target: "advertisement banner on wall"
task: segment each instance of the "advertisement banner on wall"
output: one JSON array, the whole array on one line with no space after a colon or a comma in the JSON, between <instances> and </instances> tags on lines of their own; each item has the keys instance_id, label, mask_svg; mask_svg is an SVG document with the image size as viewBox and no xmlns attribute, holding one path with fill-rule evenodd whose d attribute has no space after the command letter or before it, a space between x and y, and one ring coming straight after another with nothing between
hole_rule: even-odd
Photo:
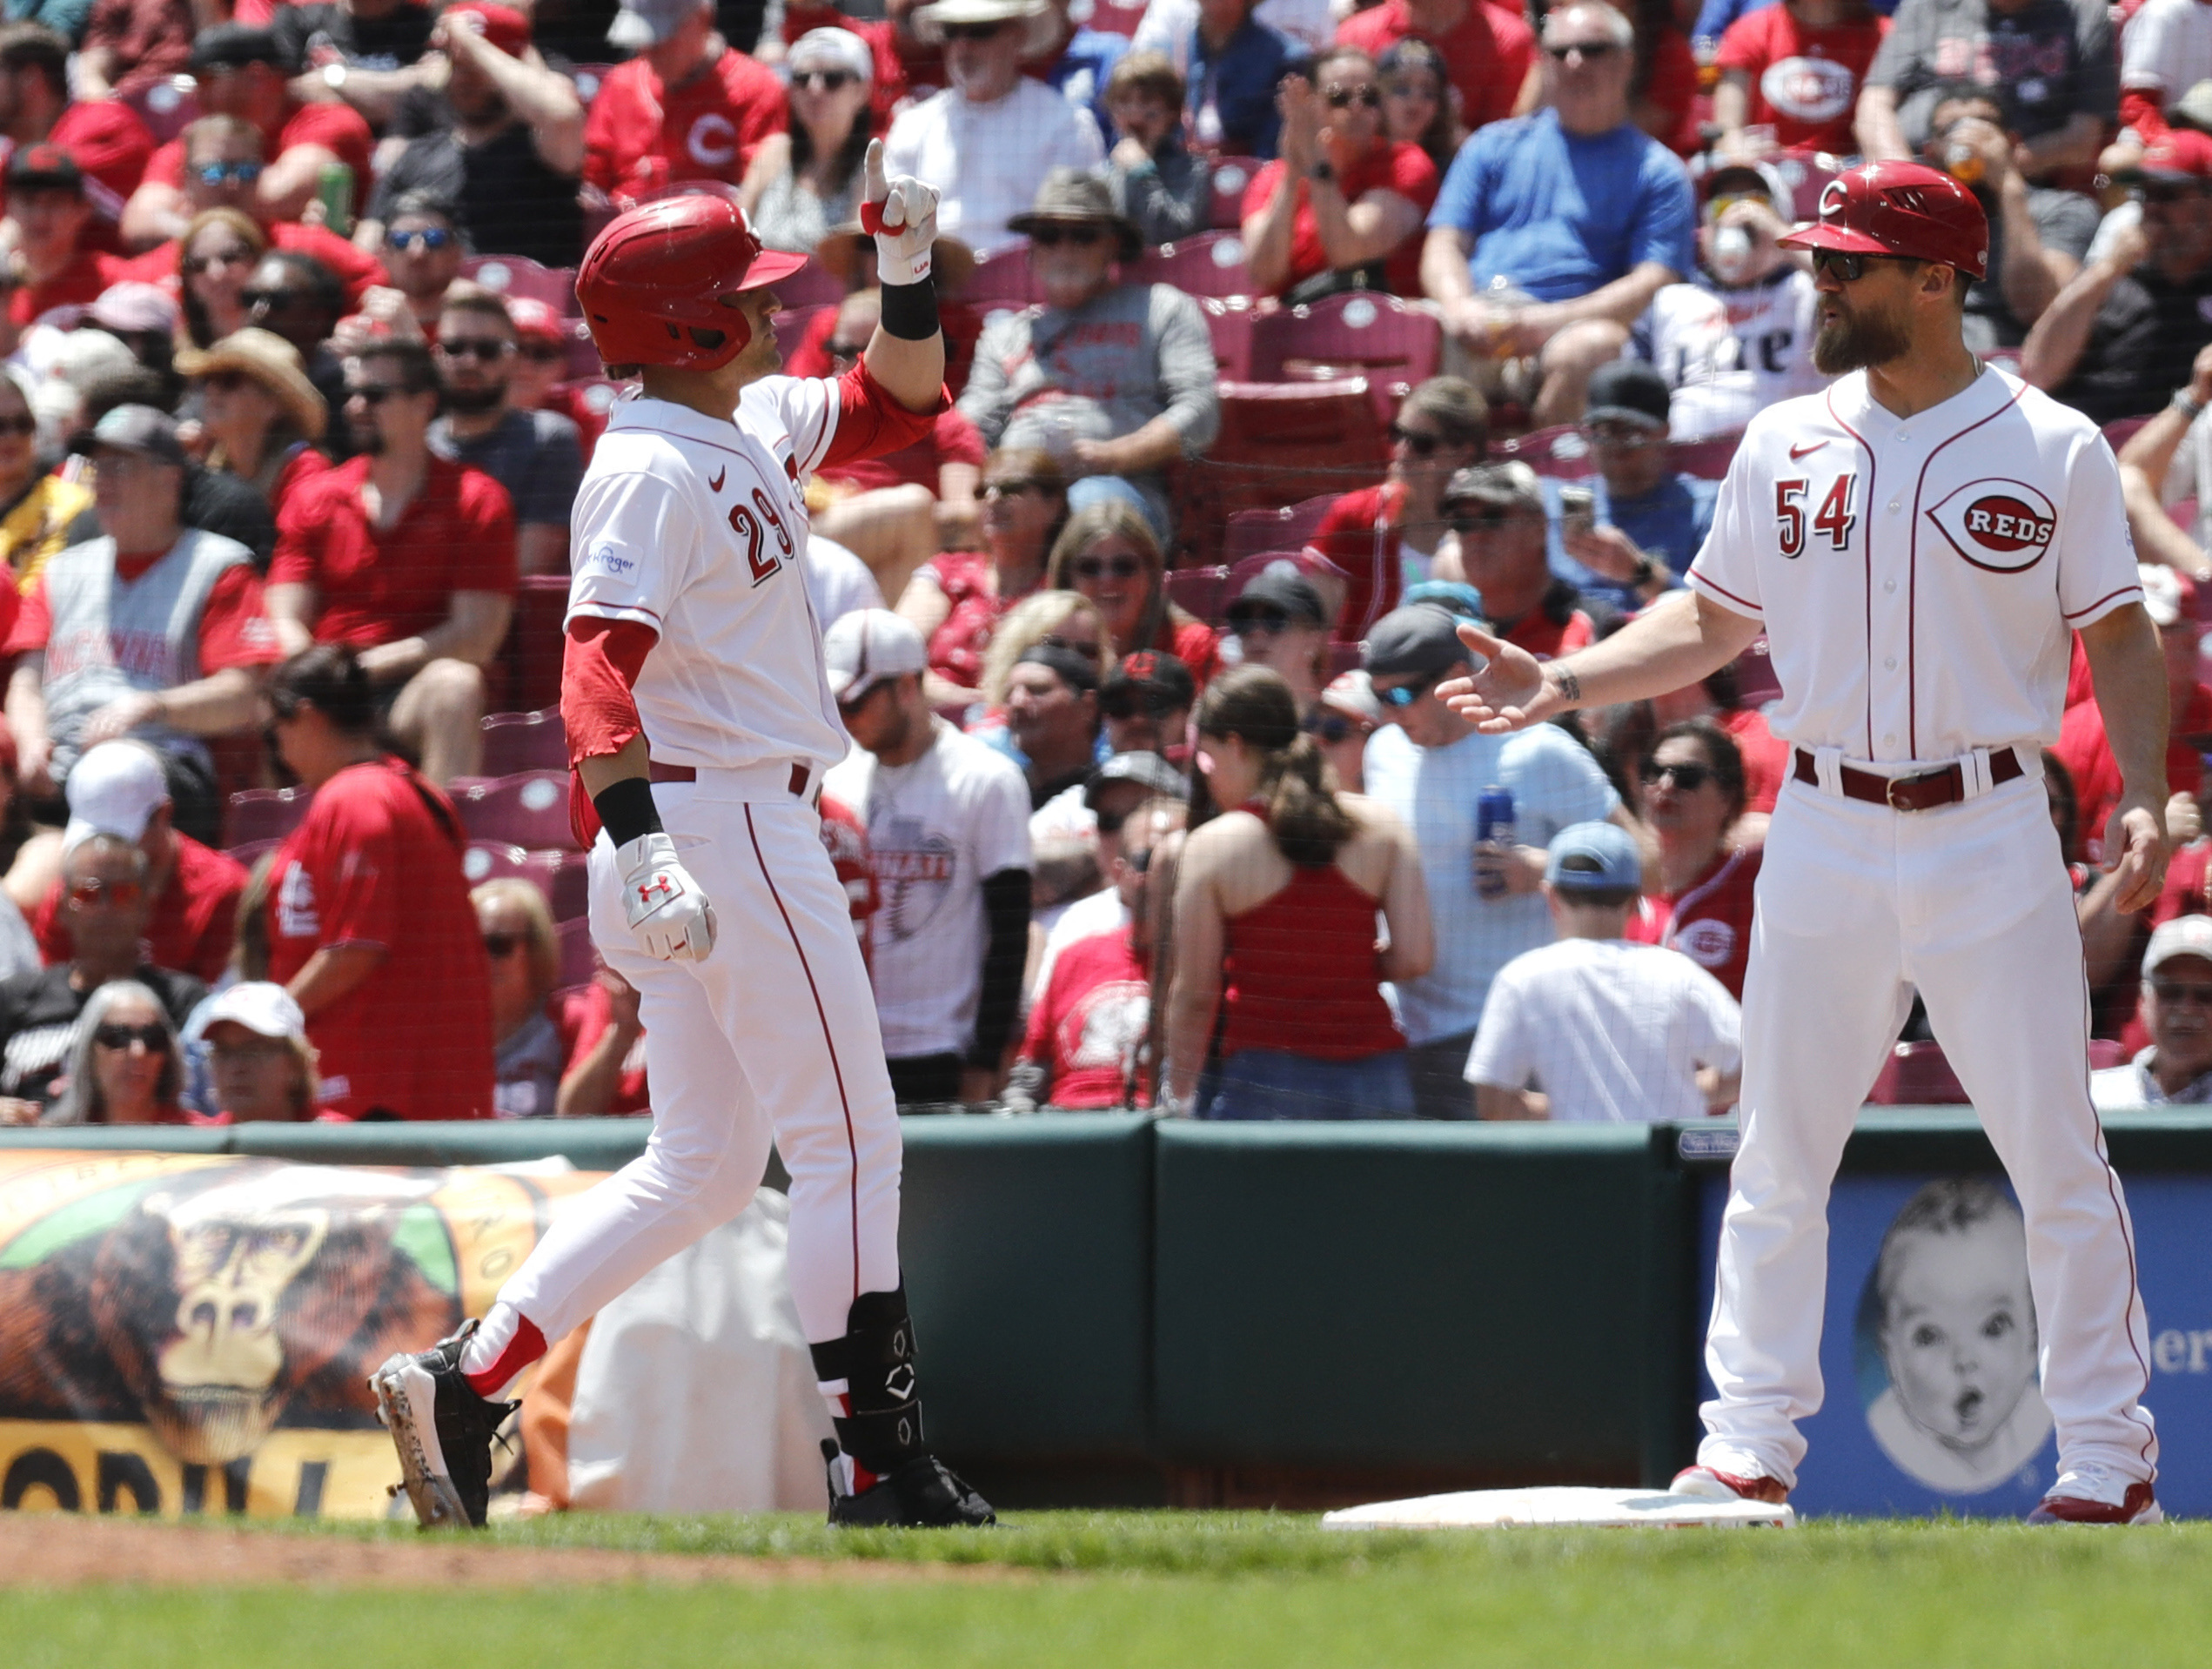
<instances>
[{"instance_id":1,"label":"advertisement banner on wall","mask_svg":"<svg viewBox=\"0 0 2212 1669\"><path fill-rule=\"evenodd\" d=\"M366 1375L391 1352L421 1349L487 1308L501 1281L528 1255L560 1204L598 1179L595 1174L528 1168L402 1170L291 1164L265 1158L23 1150L0 1152L0 1509L382 1518L399 1470L365 1385Z\"/></svg>"},{"instance_id":2,"label":"advertisement banner on wall","mask_svg":"<svg viewBox=\"0 0 2212 1669\"><path fill-rule=\"evenodd\" d=\"M1830 1204L1829 1274L1820 1359L1826 1397L1820 1411L1800 1427L1809 1446L1791 1503L1802 1513L2018 1518L2030 1511L2056 1477L2056 1443L2037 1384L2038 1331L2028 1288L2024 1230L2015 1197L2001 1176L1845 1175L1837 1178ZM2212 1176L2144 1173L2126 1180L2150 1337L2147 1404L2156 1420L2162 1451L2157 1497L2168 1515L2212 1513L2212 1271L2203 1254L2204 1224L2212 1219ZM1710 1172L1700 1185L1700 1316L1709 1311L1726 1173ZM1701 1371L1700 1398L1714 1394Z\"/></svg>"}]
</instances>

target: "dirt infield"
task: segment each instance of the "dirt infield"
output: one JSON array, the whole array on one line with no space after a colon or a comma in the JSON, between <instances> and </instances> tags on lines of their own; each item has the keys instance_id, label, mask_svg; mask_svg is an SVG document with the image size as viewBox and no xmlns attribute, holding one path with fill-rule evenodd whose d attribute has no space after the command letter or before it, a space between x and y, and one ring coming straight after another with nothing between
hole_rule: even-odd
<instances>
[{"instance_id":1,"label":"dirt infield","mask_svg":"<svg viewBox=\"0 0 2212 1669\"><path fill-rule=\"evenodd\" d=\"M203 1586L273 1585L393 1588L506 1587L646 1583L667 1585L981 1581L1022 1580L1026 1574L989 1566L644 1553L609 1551L505 1547L451 1535L426 1536L419 1540L376 1541L59 1514L0 1512L0 1588L44 1588L110 1584Z\"/></svg>"}]
</instances>

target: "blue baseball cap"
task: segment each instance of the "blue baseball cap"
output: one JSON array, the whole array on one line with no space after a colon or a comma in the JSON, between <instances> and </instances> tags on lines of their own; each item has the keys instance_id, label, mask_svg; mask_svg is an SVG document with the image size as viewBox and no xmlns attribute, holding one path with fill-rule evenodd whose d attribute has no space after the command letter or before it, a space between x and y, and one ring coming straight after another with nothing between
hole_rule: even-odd
<instances>
[{"instance_id":1,"label":"blue baseball cap","mask_svg":"<svg viewBox=\"0 0 2212 1669\"><path fill-rule=\"evenodd\" d=\"M1632 835L1610 821L1585 821L1563 829L1550 844L1545 879L1553 888L1565 891L1639 891L1641 881L1641 857Z\"/></svg>"}]
</instances>

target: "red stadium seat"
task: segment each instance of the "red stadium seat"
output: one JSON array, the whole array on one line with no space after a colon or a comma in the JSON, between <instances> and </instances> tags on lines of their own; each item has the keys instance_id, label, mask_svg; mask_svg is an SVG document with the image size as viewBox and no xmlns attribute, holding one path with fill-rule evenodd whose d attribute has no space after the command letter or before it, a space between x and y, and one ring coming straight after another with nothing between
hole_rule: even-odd
<instances>
[{"instance_id":1,"label":"red stadium seat","mask_svg":"<svg viewBox=\"0 0 2212 1669\"><path fill-rule=\"evenodd\" d=\"M1244 246L1237 231L1207 231L1150 251L1123 268L1125 281L1138 284L1166 283L1197 297L1250 296L1255 292L1244 263Z\"/></svg>"},{"instance_id":2,"label":"red stadium seat","mask_svg":"<svg viewBox=\"0 0 2212 1669\"><path fill-rule=\"evenodd\" d=\"M588 906L588 855L572 852L542 851L528 855L527 874L546 897L556 922L564 922L585 917Z\"/></svg>"},{"instance_id":3,"label":"red stadium seat","mask_svg":"<svg viewBox=\"0 0 2212 1669\"><path fill-rule=\"evenodd\" d=\"M2126 1063L2130 1057L2126 1045L2116 1039L2091 1039L2088 1047L2088 1060L2092 1070L2101 1070Z\"/></svg>"},{"instance_id":4,"label":"red stadium seat","mask_svg":"<svg viewBox=\"0 0 2212 1669\"><path fill-rule=\"evenodd\" d=\"M226 848L227 855L250 870L264 856L279 848L283 843L281 840L273 838L246 841Z\"/></svg>"},{"instance_id":5,"label":"red stadium seat","mask_svg":"<svg viewBox=\"0 0 2212 1669\"><path fill-rule=\"evenodd\" d=\"M191 75L179 74L135 88L117 97L147 125L158 146L177 138L201 114L197 97L197 82Z\"/></svg>"},{"instance_id":6,"label":"red stadium seat","mask_svg":"<svg viewBox=\"0 0 2212 1669\"><path fill-rule=\"evenodd\" d=\"M587 922L580 918L559 922L556 928L560 951L560 970L557 989L564 989L589 984L594 978L597 968L597 957Z\"/></svg>"},{"instance_id":7,"label":"red stadium seat","mask_svg":"<svg viewBox=\"0 0 2212 1669\"><path fill-rule=\"evenodd\" d=\"M510 629L498 664L487 671L491 698L510 710L532 711L558 707L564 638L562 630L570 586L569 579L560 575L527 575L519 580ZM500 673L506 677L503 702Z\"/></svg>"},{"instance_id":8,"label":"red stadium seat","mask_svg":"<svg viewBox=\"0 0 2212 1669\"><path fill-rule=\"evenodd\" d=\"M1143 0L1134 0L1133 3L1118 3L1116 0L1094 0L1086 27L1132 38L1147 9ZM1070 8L1070 17L1075 16L1075 10Z\"/></svg>"},{"instance_id":9,"label":"red stadium seat","mask_svg":"<svg viewBox=\"0 0 2212 1669\"><path fill-rule=\"evenodd\" d=\"M499 779L457 779L451 786L451 794L464 828L473 842L503 842L529 850L575 848L568 813L569 781L566 773L533 772Z\"/></svg>"},{"instance_id":10,"label":"red stadium seat","mask_svg":"<svg viewBox=\"0 0 2212 1669\"><path fill-rule=\"evenodd\" d=\"M1224 559L1231 564L1259 553L1301 550L1312 540L1328 510L1340 495L1331 492L1281 507L1237 512L1230 517L1225 535Z\"/></svg>"},{"instance_id":11,"label":"red stadium seat","mask_svg":"<svg viewBox=\"0 0 2212 1669\"><path fill-rule=\"evenodd\" d=\"M985 313L1001 310L1025 308L1038 298L1029 262L1027 241L1023 240L981 258L964 285L960 287L957 298Z\"/></svg>"},{"instance_id":12,"label":"red stadium seat","mask_svg":"<svg viewBox=\"0 0 2212 1669\"><path fill-rule=\"evenodd\" d=\"M1240 231L1242 201L1250 182L1264 164L1261 159L1240 156L1220 156L1213 158L1209 225L1213 230Z\"/></svg>"},{"instance_id":13,"label":"red stadium seat","mask_svg":"<svg viewBox=\"0 0 2212 1669\"><path fill-rule=\"evenodd\" d=\"M1309 381L1364 374L1384 399L1377 405L1386 422L1411 385L1437 374L1442 354L1442 330L1438 316L1421 305L1382 292L1350 292L1296 307L1272 310L1257 316L1252 327L1249 378L1256 381Z\"/></svg>"},{"instance_id":14,"label":"red stadium seat","mask_svg":"<svg viewBox=\"0 0 2212 1669\"><path fill-rule=\"evenodd\" d=\"M527 865L529 854L521 848L501 841L473 840L464 853L463 864L465 878L472 888L499 878L530 878Z\"/></svg>"},{"instance_id":15,"label":"red stadium seat","mask_svg":"<svg viewBox=\"0 0 2212 1669\"><path fill-rule=\"evenodd\" d=\"M1672 473L1717 480L1723 478L1741 439L1740 431L1693 442L1672 442L1669 448L1669 466Z\"/></svg>"},{"instance_id":16,"label":"red stadium seat","mask_svg":"<svg viewBox=\"0 0 2212 1669\"><path fill-rule=\"evenodd\" d=\"M1367 379L1356 377L1329 382L1302 384L1223 382L1218 386L1222 412L1222 432L1205 458L1186 462L1174 473L1181 558L1177 566L1218 561L1227 519L1238 511L1283 506L1320 494L1349 491L1377 481L1387 466L1383 426L1377 422Z\"/></svg>"},{"instance_id":17,"label":"red stadium seat","mask_svg":"<svg viewBox=\"0 0 2212 1669\"><path fill-rule=\"evenodd\" d=\"M1518 460L1529 464L1538 474L1569 479L1585 478L1594 473L1587 442L1575 426L1567 425L1534 431L1520 437L1493 441L1488 452L1491 461Z\"/></svg>"},{"instance_id":18,"label":"red stadium seat","mask_svg":"<svg viewBox=\"0 0 2212 1669\"><path fill-rule=\"evenodd\" d=\"M1898 1043L1893 1049L1867 1098L1872 1103L1882 1105L1942 1105L1967 1103L1968 1098L1938 1042L1932 1041Z\"/></svg>"},{"instance_id":19,"label":"red stadium seat","mask_svg":"<svg viewBox=\"0 0 2212 1669\"><path fill-rule=\"evenodd\" d=\"M227 847L284 839L305 819L312 797L312 789L299 788L285 789L248 789L231 795L225 823L225 840Z\"/></svg>"},{"instance_id":20,"label":"red stadium seat","mask_svg":"<svg viewBox=\"0 0 2212 1669\"><path fill-rule=\"evenodd\" d=\"M2147 414L2115 419L2102 426L2101 433L2113 451L2117 453L2136 432L2150 420Z\"/></svg>"},{"instance_id":21,"label":"red stadium seat","mask_svg":"<svg viewBox=\"0 0 2212 1669\"><path fill-rule=\"evenodd\" d=\"M488 778L499 778L532 771L566 771L569 765L564 727L557 707L535 712L493 714L483 720L483 774Z\"/></svg>"},{"instance_id":22,"label":"red stadium seat","mask_svg":"<svg viewBox=\"0 0 2212 1669\"><path fill-rule=\"evenodd\" d=\"M527 298L541 301L567 317L577 315L573 269L545 267L532 258L519 256L492 254L466 257L461 264L460 274L490 291L511 298Z\"/></svg>"},{"instance_id":23,"label":"red stadium seat","mask_svg":"<svg viewBox=\"0 0 2212 1669\"><path fill-rule=\"evenodd\" d=\"M1175 568L1166 575L1166 589L1170 600L1195 617L1209 622L1219 621L1226 607L1229 569L1223 564Z\"/></svg>"},{"instance_id":24,"label":"red stadium seat","mask_svg":"<svg viewBox=\"0 0 2212 1669\"><path fill-rule=\"evenodd\" d=\"M1199 303L1205 316L1217 360L1217 376L1234 380L1252 380L1249 371L1255 323L1259 314L1247 298L1204 298Z\"/></svg>"}]
</instances>

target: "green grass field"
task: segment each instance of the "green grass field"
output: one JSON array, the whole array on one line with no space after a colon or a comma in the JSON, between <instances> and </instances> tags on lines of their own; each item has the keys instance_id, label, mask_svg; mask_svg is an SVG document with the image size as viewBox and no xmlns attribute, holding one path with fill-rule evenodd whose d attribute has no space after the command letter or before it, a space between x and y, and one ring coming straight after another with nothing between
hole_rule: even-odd
<instances>
[{"instance_id":1,"label":"green grass field","mask_svg":"<svg viewBox=\"0 0 2212 1669\"><path fill-rule=\"evenodd\" d=\"M534 1669L539 1666L1331 1666L1644 1665L1780 1669L2196 1662L2212 1655L2212 1525L2115 1532L1826 1521L1788 1532L1545 1532L1371 1536L1322 1532L1310 1518L1246 1513L1060 1513L1018 1514L997 1532L959 1537L882 1532L835 1537L812 1520L573 1518L493 1530L498 1545L992 1564L1022 1573L1007 1582L812 1582L726 1588L601 1587L538 1592L110 1588L0 1594L0 1661L10 1668L323 1669L323 1666L430 1663ZM412 1537L409 1530L308 1532Z\"/></svg>"}]
</instances>

